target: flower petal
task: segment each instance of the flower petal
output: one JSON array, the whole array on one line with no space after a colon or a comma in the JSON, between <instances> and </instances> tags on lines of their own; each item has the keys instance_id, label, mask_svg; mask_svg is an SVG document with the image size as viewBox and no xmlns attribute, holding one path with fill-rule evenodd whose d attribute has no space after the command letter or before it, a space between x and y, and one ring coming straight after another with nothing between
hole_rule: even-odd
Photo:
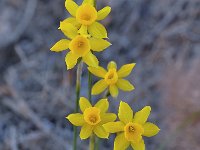
<instances>
[{"instance_id":1,"label":"flower petal","mask_svg":"<svg viewBox=\"0 0 200 150\"><path fill-rule=\"evenodd\" d=\"M118 122L109 122L103 125L103 126L107 132L111 133L115 133L119 132L124 131L124 127L125 125L120 121L116 121Z\"/></svg>"},{"instance_id":2,"label":"flower petal","mask_svg":"<svg viewBox=\"0 0 200 150\"><path fill-rule=\"evenodd\" d=\"M80 134L80 138L83 140L89 138L91 136L93 129L93 127L87 124L84 124L81 129Z\"/></svg>"},{"instance_id":3,"label":"flower petal","mask_svg":"<svg viewBox=\"0 0 200 150\"><path fill-rule=\"evenodd\" d=\"M69 23L76 27L78 30L81 26L81 24L75 19L77 18L71 17L68 18L62 21L64 24ZM57 29L62 29L60 27Z\"/></svg>"},{"instance_id":4,"label":"flower petal","mask_svg":"<svg viewBox=\"0 0 200 150\"><path fill-rule=\"evenodd\" d=\"M117 65L116 62L112 61L110 61L107 66L108 71L110 69L117 69Z\"/></svg>"},{"instance_id":5,"label":"flower petal","mask_svg":"<svg viewBox=\"0 0 200 150\"><path fill-rule=\"evenodd\" d=\"M86 108L92 107L91 102L90 104L89 100L84 97L81 97L79 101L80 110L83 112L84 112Z\"/></svg>"},{"instance_id":6,"label":"flower petal","mask_svg":"<svg viewBox=\"0 0 200 150\"><path fill-rule=\"evenodd\" d=\"M84 56L82 57L84 62L89 66L96 67L98 67L99 62L95 55L90 52L89 52Z\"/></svg>"},{"instance_id":7,"label":"flower petal","mask_svg":"<svg viewBox=\"0 0 200 150\"><path fill-rule=\"evenodd\" d=\"M78 126L82 126L84 123L85 122L82 114L78 113L74 114L70 114L70 115L66 117L73 125Z\"/></svg>"},{"instance_id":8,"label":"flower petal","mask_svg":"<svg viewBox=\"0 0 200 150\"><path fill-rule=\"evenodd\" d=\"M88 27L88 30L89 34L96 38L107 38L107 32L104 26L101 24L97 22L94 22L93 24Z\"/></svg>"},{"instance_id":9,"label":"flower petal","mask_svg":"<svg viewBox=\"0 0 200 150\"><path fill-rule=\"evenodd\" d=\"M107 6L102 9L98 11L97 16L97 20L102 20L106 18L111 11L111 7Z\"/></svg>"},{"instance_id":10,"label":"flower petal","mask_svg":"<svg viewBox=\"0 0 200 150\"><path fill-rule=\"evenodd\" d=\"M146 123L145 123L143 127L144 129L144 134L143 135L147 137L151 137L156 135L156 133L157 135L160 130L158 127L158 126L155 125L155 124L148 122Z\"/></svg>"},{"instance_id":11,"label":"flower petal","mask_svg":"<svg viewBox=\"0 0 200 150\"><path fill-rule=\"evenodd\" d=\"M76 64L79 57L78 56L74 54L70 51L67 55L66 54L65 60L67 67L67 69L72 69Z\"/></svg>"},{"instance_id":12,"label":"flower petal","mask_svg":"<svg viewBox=\"0 0 200 150\"><path fill-rule=\"evenodd\" d=\"M101 120L100 124L102 125L106 123L115 121L117 117L116 114L112 113L103 113L105 114L101 114Z\"/></svg>"},{"instance_id":13,"label":"flower petal","mask_svg":"<svg viewBox=\"0 0 200 150\"><path fill-rule=\"evenodd\" d=\"M145 106L143 109L135 113L134 120L132 121L142 124L144 124L147 120L149 116L151 111L151 107L149 106Z\"/></svg>"},{"instance_id":14,"label":"flower petal","mask_svg":"<svg viewBox=\"0 0 200 150\"><path fill-rule=\"evenodd\" d=\"M66 35L64 36L70 37L68 38L72 39L78 35L78 30L75 26L70 23L68 23L64 21L63 21L61 22L60 23L60 27L61 31Z\"/></svg>"},{"instance_id":15,"label":"flower petal","mask_svg":"<svg viewBox=\"0 0 200 150\"><path fill-rule=\"evenodd\" d=\"M109 135L108 131L107 133L103 126L98 126L100 125L96 126L94 129L94 133L99 137L102 138L108 138Z\"/></svg>"},{"instance_id":16,"label":"flower petal","mask_svg":"<svg viewBox=\"0 0 200 150\"><path fill-rule=\"evenodd\" d=\"M133 63L132 64L128 64L124 65L119 69L117 73L119 78L122 78L128 76L131 72L135 66L137 64Z\"/></svg>"},{"instance_id":17,"label":"flower petal","mask_svg":"<svg viewBox=\"0 0 200 150\"><path fill-rule=\"evenodd\" d=\"M137 143L131 142L131 145L134 150L145 150L145 146L143 138L139 143Z\"/></svg>"},{"instance_id":18,"label":"flower petal","mask_svg":"<svg viewBox=\"0 0 200 150\"><path fill-rule=\"evenodd\" d=\"M99 80L101 81L96 82L92 88L92 95L97 95L103 92L108 86L104 79Z\"/></svg>"},{"instance_id":19,"label":"flower petal","mask_svg":"<svg viewBox=\"0 0 200 150\"><path fill-rule=\"evenodd\" d=\"M88 70L94 75L98 77L104 78L107 72L104 68L99 66L100 67L95 68L97 67L88 67Z\"/></svg>"},{"instance_id":20,"label":"flower petal","mask_svg":"<svg viewBox=\"0 0 200 150\"><path fill-rule=\"evenodd\" d=\"M94 0L83 0L82 4L92 4L90 5L94 6Z\"/></svg>"},{"instance_id":21,"label":"flower petal","mask_svg":"<svg viewBox=\"0 0 200 150\"><path fill-rule=\"evenodd\" d=\"M78 31L79 34L85 36L86 37L90 37L90 36L87 31L87 26L85 25L81 25L80 29Z\"/></svg>"},{"instance_id":22,"label":"flower petal","mask_svg":"<svg viewBox=\"0 0 200 150\"><path fill-rule=\"evenodd\" d=\"M105 113L108 109L109 107L109 103L107 99L102 99L100 100L96 103L94 107L96 107L100 109L101 111L101 113Z\"/></svg>"},{"instance_id":23,"label":"flower petal","mask_svg":"<svg viewBox=\"0 0 200 150\"><path fill-rule=\"evenodd\" d=\"M117 97L118 95L118 89L116 85L110 85L109 87L109 91L112 97Z\"/></svg>"},{"instance_id":24,"label":"flower petal","mask_svg":"<svg viewBox=\"0 0 200 150\"><path fill-rule=\"evenodd\" d=\"M91 38L89 39L91 47L91 48L94 52L95 51L99 52L104 50L110 46L111 44L111 43L103 39Z\"/></svg>"},{"instance_id":25,"label":"flower petal","mask_svg":"<svg viewBox=\"0 0 200 150\"><path fill-rule=\"evenodd\" d=\"M58 52L65 50L69 48L69 45L70 41L66 39L62 39L56 43L51 49L51 51Z\"/></svg>"},{"instance_id":26,"label":"flower petal","mask_svg":"<svg viewBox=\"0 0 200 150\"><path fill-rule=\"evenodd\" d=\"M130 91L134 90L134 86L127 80L123 79L118 79L117 83L117 87L122 90L125 91Z\"/></svg>"},{"instance_id":27,"label":"flower petal","mask_svg":"<svg viewBox=\"0 0 200 150\"><path fill-rule=\"evenodd\" d=\"M130 144L130 142L126 140L125 135L124 137L124 132L119 134L118 134L115 139L114 144L114 150L126 150Z\"/></svg>"},{"instance_id":28,"label":"flower petal","mask_svg":"<svg viewBox=\"0 0 200 150\"><path fill-rule=\"evenodd\" d=\"M121 101L120 104L118 114L118 116L120 120L121 121L126 124L132 121L133 117L133 111L130 106L126 103Z\"/></svg>"},{"instance_id":29,"label":"flower petal","mask_svg":"<svg viewBox=\"0 0 200 150\"><path fill-rule=\"evenodd\" d=\"M65 6L68 11L71 15L75 17L76 16L76 12L78 8L78 5L72 0L66 0L65 2Z\"/></svg>"}]
</instances>

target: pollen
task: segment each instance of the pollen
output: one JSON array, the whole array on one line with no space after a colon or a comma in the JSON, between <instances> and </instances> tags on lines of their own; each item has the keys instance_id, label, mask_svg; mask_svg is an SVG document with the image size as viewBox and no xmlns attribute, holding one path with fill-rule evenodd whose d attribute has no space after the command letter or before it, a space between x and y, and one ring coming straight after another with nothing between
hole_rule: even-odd
<instances>
[{"instance_id":1,"label":"pollen","mask_svg":"<svg viewBox=\"0 0 200 150\"><path fill-rule=\"evenodd\" d=\"M134 132L135 130L136 129L132 126L129 126L129 132Z\"/></svg>"},{"instance_id":2,"label":"pollen","mask_svg":"<svg viewBox=\"0 0 200 150\"><path fill-rule=\"evenodd\" d=\"M91 5L89 4L85 4L81 6L80 6L77 11L76 16L77 21L82 24L85 25L90 25L96 21L97 17L97 13L96 9Z\"/></svg>"},{"instance_id":3,"label":"pollen","mask_svg":"<svg viewBox=\"0 0 200 150\"><path fill-rule=\"evenodd\" d=\"M83 56L89 52L90 50L90 45L88 39L86 37L79 35L77 36L73 39L72 40L69 45L69 49L74 53L79 56Z\"/></svg>"},{"instance_id":4,"label":"pollen","mask_svg":"<svg viewBox=\"0 0 200 150\"><path fill-rule=\"evenodd\" d=\"M86 122L90 125L96 125L101 121L100 114L100 109L95 107L89 107L91 108L87 108L84 112L84 118L85 122Z\"/></svg>"}]
</instances>

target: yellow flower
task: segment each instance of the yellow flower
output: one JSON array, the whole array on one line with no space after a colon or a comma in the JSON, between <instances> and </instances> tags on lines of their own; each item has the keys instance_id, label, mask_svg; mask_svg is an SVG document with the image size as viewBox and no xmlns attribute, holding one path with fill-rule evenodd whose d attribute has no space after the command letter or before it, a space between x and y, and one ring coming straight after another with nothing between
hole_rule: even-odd
<instances>
[{"instance_id":1,"label":"yellow flower","mask_svg":"<svg viewBox=\"0 0 200 150\"><path fill-rule=\"evenodd\" d=\"M106 88L110 88L109 89L110 94L114 97L117 97L118 95L118 88L124 91L130 91L134 90L134 86L127 80L123 79L123 78L128 76L131 72L135 65L135 63L123 65L117 72L117 66L115 62L113 61L111 61L108 65L107 67L108 71L101 67L100 66L95 68L96 67L88 67L88 70L93 74L104 79L102 79L96 83L95 84L92 88L92 94L95 95L102 93Z\"/></svg>"},{"instance_id":2,"label":"yellow flower","mask_svg":"<svg viewBox=\"0 0 200 150\"><path fill-rule=\"evenodd\" d=\"M103 138L108 138L109 134L109 133L105 131L104 127L102 125L106 123L115 121L116 119L116 115L112 113L106 113L109 107L109 103L108 103L107 99L103 99L99 100L93 107L90 103L86 98L82 97L81 97L79 102L80 108L83 114L79 113L73 114L71 114L67 117L66 117L73 125L78 126L82 126L80 133L80 138L82 139L86 139L91 136L92 133L96 134L98 137Z\"/></svg>"},{"instance_id":3,"label":"yellow flower","mask_svg":"<svg viewBox=\"0 0 200 150\"><path fill-rule=\"evenodd\" d=\"M107 38L107 32L104 26L101 24L96 21L98 21L102 20L107 17L111 10L112 9L108 6L105 7L99 11L98 12L94 6L94 0L84 0L82 4L79 6L72 0L66 0L65 5L65 6L68 11L68 12L73 16L69 18L63 21L63 22L72 23L79 29L79 33L83 34L82 35L86 34L87 36L88 32L91 36L98 38Z\"/></svg>"},{"instance_id":4,"label":"yellow flower","mask_svg":"<svg viewBox=\"0 0 200 150\"><path fill-rule=\"evenodd\" d=\"M151 109L150 105L145 107L141 110L135 113L134 117L133 115L133 111L127 103L121 101L120 103L118 115L120 121L114 122L110 122L103 125L103 126L107 132L112 133L117 133L117 135L114 142L114 150L125 150L131 145L134 150L145 150L145 145L142 136L151 137L157 134L160 130L155 124L148 122L147 121L148 118L150 114Z\"/></svg>"},{"instance_id":5,"label":"yellow flower","mask_svg":"<svg viewBox=\"0 0 200 150\"><path fill-rule=\"evenodd\" d=\"M98 52L102 51L111 45L109 42L103 39L89 38L86 37L78 33L78 29L73 25L71 23L61 22L60 27L60 28L62 31L70 40L66 39L62 39L55 44L51 49L51 51L58 52L68 49L71 51L66 55L65 60L67 67L67 69L71 69L77 64L77 60L80 58L89 66L97 67L99 62L95 55L92 54L91 50Z\"/></svg>"}]
</instances>

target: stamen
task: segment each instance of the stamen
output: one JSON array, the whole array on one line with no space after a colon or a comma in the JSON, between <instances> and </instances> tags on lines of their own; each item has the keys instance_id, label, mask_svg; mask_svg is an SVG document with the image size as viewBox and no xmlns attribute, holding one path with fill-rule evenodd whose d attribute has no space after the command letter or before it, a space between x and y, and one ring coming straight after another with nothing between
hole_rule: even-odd
<instances>
[{"instance_id":1,"label":"stamen","mask_svg":"<svg viewBox=\"0 0 200 150\"><path fill-rule=\"evenodd\" d=\"M114 77L114 73L110 73L108 76L108 79L112 79Z\"/></svg>"},{"instance_id":2,"label":"stamen","mask_svg":"<svg viewBox=\"0 0 200 150\"><path fill-rule=\"evenodd\" d=\"M135 130L136 129L132 126L129 126L129 132L134 132Z\"/></svg>"},{"instance_id":3,"label":"stamen","mask_svg":"<svg viewBox=\"0 0 200 150\"><path fill-rule=\"evenodd\" d=\"M83 14L82 17L83 20L90 21L91 17L89 14Z\"/></svg>"},{"instance_id":4,"label":"stamen","mask_svg":"<svg viewBox=\"0 0 200 150\"><path fill-rule=\"evenodd\" d=\"M77 41L79 42L77 43L78 47L82 47L84 44L85 43L81 41Z\"/></svg>"},{"instance_id":5,"label":"stamen","mask_svg":"<svg viewBox=\"0 0 200 150\"><path fill-rule=\"evenodd\" d=\"M90 120L91 123L96 123L97 119L96 116L90 116L89 120Z\"/></svg>"}]
</instances>

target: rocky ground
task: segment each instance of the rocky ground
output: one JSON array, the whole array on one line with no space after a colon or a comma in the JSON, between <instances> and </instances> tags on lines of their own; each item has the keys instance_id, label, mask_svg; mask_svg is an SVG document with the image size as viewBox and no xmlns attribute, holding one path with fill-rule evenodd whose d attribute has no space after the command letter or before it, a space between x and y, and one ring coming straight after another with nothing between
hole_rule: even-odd
<instances>
[{"instance_id":1,"label":"rocky ground","mask_svg":"<svg viewBox=\"0 0 200 150\"><path fill-rule=\"evenodd\" d=\"M136 68L129 78L136 88L132 93L127 93L121 92L117 101L110 98L111 110L115 112L121 99L130 103L135 110L139 110L146 105L152 105L152 113L149 119L160 126L161 130L160 134L156 137L150 139L145 139L147 146L147 150L187 150L189 149L198 150L200 145L199 137L200 133L200 75L200 0L194 0L98 0L98 9L109 4L112 8L112 12L108 18L103 22L106 26L109 32L109 39L113 45L104 52L97 54L101 65L104 66L111 60L115 60L120 66L126 63L137 62ZM49 1L45 0L0 0L0 94L0 150L70 150L72 143L72 127L66 119L65 121L65 116L73 111L74 106L75 92L75 70L67 71L64 60L65 52L61 53L53 53L49 50L52 45L63 36L57 29L59 25L59 21L67 17L68 14L64 7L64 0ZM81 96L87 96L87 71L84 65ZM109 150L112 149L113 137L108 141L102 140L101 149ZM81 143L80 150L87 150L87 141L78 141ZM95 101L99 97L93 97ZM93 78L94 82L98 79Z\"/></svg>"}]
</instances>

